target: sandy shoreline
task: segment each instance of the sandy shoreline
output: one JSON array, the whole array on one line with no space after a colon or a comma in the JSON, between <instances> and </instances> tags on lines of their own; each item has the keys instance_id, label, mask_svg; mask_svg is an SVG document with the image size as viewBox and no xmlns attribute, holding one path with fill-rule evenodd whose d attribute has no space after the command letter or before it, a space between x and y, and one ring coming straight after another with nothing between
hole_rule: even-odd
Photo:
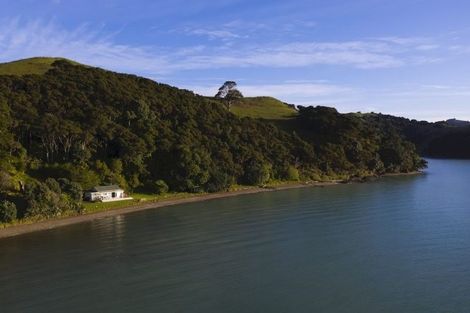
<instances>
[{"instance_id":1,"label":"sandy shoreline","mask_svg":"<svg viewBox=\"0 0 470 313\"><path fill-rule=\"evenodd\" d=\"M268 187L264 188L258 187L249 188L235 191L221 192L201 195L197 195L186 198L160 201L155 202L141 203L121 208L75 216L51 219L30 224L17 225L8 227L0 230L0 239L11 237L33 232L57 228L69 225L91 221L97 219L121 215L129 213L181 204L199 202L213 199L217 199L231 197L248 194L252 194L297 188L316 187L331 186L345 183L340 181L333 181L331 182L317 182L307 183L289 184L272 187ZM413 175L421 173L419 172L412 173L385 175L386 176Z\"/></svg>"},{"instance_id":2,"label":"sandy shoreline","mask_svg":"<svg viewBox=\"0 0 470 313\"><path fill-rule=\"evenodd\" d=\"M296 184L265 188L255 187L236 191L222 192L200 195L196 195L191 197L179 199L158 201L156 202L141 203L121 208L108 210L99 212L81 215L62 218L57 218L38 222L30 224L16 225L5 228L0 230L0 239L38 231L51 229L79 223L87 222L97 219L114 216L151 209L187 203L199 202L213 199L217 199L247 194L251 194L296 188L322 186L339 184L336 182L329 182L327 183Z\"/></svg>"}]
</instances>

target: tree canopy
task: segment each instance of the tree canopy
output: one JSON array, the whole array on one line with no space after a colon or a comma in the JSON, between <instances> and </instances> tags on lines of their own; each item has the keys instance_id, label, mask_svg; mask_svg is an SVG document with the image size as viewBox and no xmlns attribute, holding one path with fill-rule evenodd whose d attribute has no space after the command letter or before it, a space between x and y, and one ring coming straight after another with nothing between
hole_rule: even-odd
<instances>
[{"instance_id":1,"label":"tree canopy","mask_svg":"<svg viewBox=\"0 0 470 313\"><path fill-rule=\"evenodd\" d=\"M235 100L243 98L243 96L241 92L237 89L237 83L234 81L226 81L219 89L217 94L215 96L216 99L224 99L228 110L230 110L232 102Z\"/></svg>"},{"instance_id":2,"label":"tree canopy","mask_svg":"<svg viewBox=\"0 0 470 313\"><path fill-rule=\"evenodd\" d=\"M212 192L226 189L236 183L261 185L272 179L322 179L360 175L376 175L388 172L411 171L423 166L413 146L393 130L371 120L359 116L339 114L335 109L320 107L301 108L291 127L287 129L251 118L240 118L226 110L220 102L147 79L74 64L64 60L57 60L45 74L17 76L0 75L0 191L3 198L16 198L18 216L39 215L49 216L60 214L65 210L80 210L82 190L100 184L118 184L128 190L145 189L159 193L168 191ZM222 87L226 97L236 90L236 82L228 82Z\"/></svg>"}]
</instances>

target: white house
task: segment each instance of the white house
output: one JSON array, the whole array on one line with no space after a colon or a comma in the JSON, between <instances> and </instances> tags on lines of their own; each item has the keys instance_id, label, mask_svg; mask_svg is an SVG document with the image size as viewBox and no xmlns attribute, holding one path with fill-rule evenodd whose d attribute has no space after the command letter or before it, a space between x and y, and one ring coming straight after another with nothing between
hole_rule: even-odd
<instances>
[{"instance_id":1,"label":"white house","mask_svg":"<svg viewBox=\"0 0 470 313\"><path fill-rule=\"evenodd\" d=\"M128 197L123 189L116 185L111 185L109 186L97 186L90 190L84 193L84 199L87 201L95 201L108 202L113 201L128 200L133 198Z\"/></svg>"}]
</instances>

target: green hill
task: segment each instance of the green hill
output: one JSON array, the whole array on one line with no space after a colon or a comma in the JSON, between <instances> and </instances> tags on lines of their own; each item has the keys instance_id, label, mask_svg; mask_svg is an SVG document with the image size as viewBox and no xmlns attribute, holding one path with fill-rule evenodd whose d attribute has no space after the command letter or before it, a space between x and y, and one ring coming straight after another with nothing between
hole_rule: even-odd
<instances>
[{"instance_id":1,"label":"green hill","mask_svg":"<svg viewBox=\"0 0 470 313\"><path fill-rule=\"evenodd\" d=\"M0 63L0 75L15 75L19 76L31 74L37 74L41 75L47 72L51 67L54 62L60 60L66 60L74 64L78 64L78 63L64 58L46 57L36 57L4 63Z\"/></svg>"},{"instance_id":2,"label":"green hill","mask_svg":"<svg viewBox=\"0 0 470 313\"><path fill-rule=\"evenodd\" d=\"M297 113L297 111L283 102L277 99L270 97L247 97L240 99L236 100L232 105L230 111L238 116L243 117L259 118L273 120L277 120L290 118L294 117Z\"/></svg>"},{"instance_id":3,"label":"green hill","mask_svg":"<svg viewBox=\"0 0 470 313\"><path fill-rule=\"evenodd\" d=\"M389 172L408 172L418 169L424 165L411 144L403 140L392 128L382 127L380 123L372 123L360 116L341 114L332 108L318 107L300 108L298 112L276 99L267 97L242 99L228 111L224 102L197 95L191 92L133 75L115 73L58 58L35 58L3 64L3 72L15 75L0 75L0 190L0 200L8 199L16 203L19 217L57 216L80 207L81 191L96 185L117 184L128 190L145 190L159 193L165 190L187 192L212 192L226 190L234 184L263 185L270 181L291 180L326 180L379 175ZM275 125L283 122L292 124L290 131ZM266 122L267 118L278 123Z\"/></svg>"}]
</instances>

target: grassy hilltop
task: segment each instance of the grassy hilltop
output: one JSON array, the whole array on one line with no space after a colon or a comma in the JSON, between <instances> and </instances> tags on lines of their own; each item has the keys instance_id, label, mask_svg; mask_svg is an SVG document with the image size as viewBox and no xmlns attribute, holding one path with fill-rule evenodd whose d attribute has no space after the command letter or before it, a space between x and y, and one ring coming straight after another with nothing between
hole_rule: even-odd
<instances>
[{"instance_id":1,"label":"grassy hilltop","mask_svg":"<svg viewBox=\"0 0 470 313\"><path fill-rule=\"evenodd\" d=\"M14 75L19 76L31 74L36 74L41 75L46 73L50 69L55 61L61 60L65 60L73 64L79 65L79 63L63 58L51 57L36 57L32 58L25 59L4 63L0 63L0 75Z\"/></svg>"},{"instance_id":2,"label":"grassy hilltop","mask_svg":"<svg viewBox=\"0 0 470 313\"><path fill-rule=\"evenodd\" d=\"M230 110L233 113L240 117L261 118L271 120L279 120L291 118L295 117L297 115L297 111L293 108L288 106L283 102L279 100L272 97L245 97L235 101Z\"/></svg>"}]
</instances>

